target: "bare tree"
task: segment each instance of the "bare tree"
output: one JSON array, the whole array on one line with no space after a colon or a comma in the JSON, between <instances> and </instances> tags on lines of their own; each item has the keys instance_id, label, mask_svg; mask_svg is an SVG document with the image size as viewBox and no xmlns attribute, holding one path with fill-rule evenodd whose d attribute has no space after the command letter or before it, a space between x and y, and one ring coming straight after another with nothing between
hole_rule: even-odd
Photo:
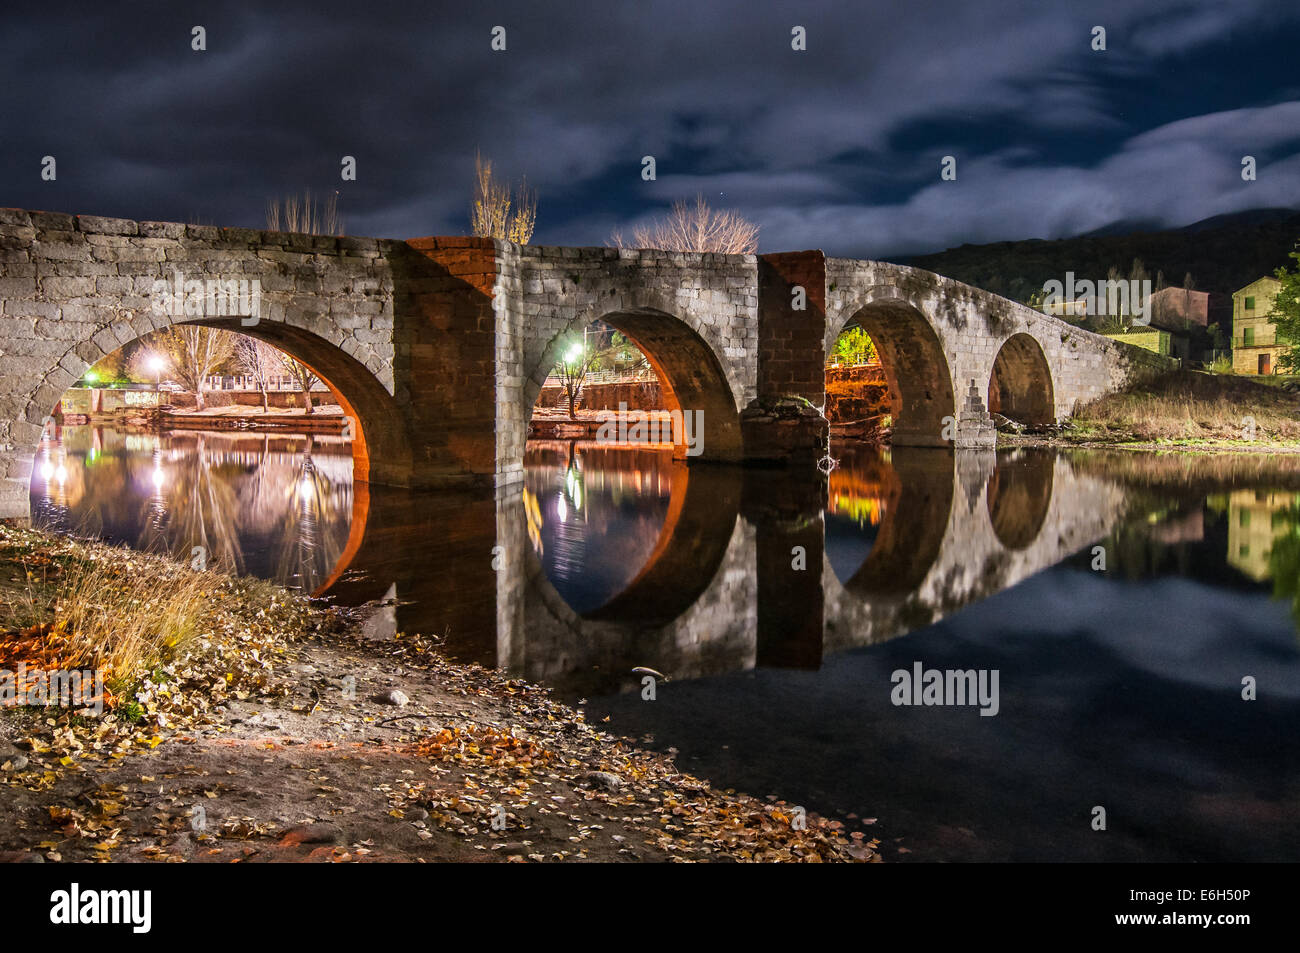
<instances>
[{"instance_id":1,"label":"bare tree","mask_svg":"<svg viewBox=\"0 0 1300 953\"><path fill-rule=\"evenodd\" d=\"M272 200L267 203L266 214L266 228L271 231L338 236L343 234L343 224L338 212L338 191L334 192L321 203L312 197L311 191L307 189L302 197L295 195L279 200Z\"/></svg>"},{"instance_id":2,"label":"bare tree","mask_svg":"<svg viewBox=\"0 0 1300 953\"><path fill-rule=\"evenodd\" d=\"M500 239L526 245L531 239L536 223L537 195L523 179L513 195L509 184L494 178L491 161L476 153L475 166L476 176L471 211L471 231L476 236Z\"/></svg>"},{"instance_id":3,"label":"bare tree","mask_svg":"<svg viewBox=\"0 0 1300 953\"><path fill-rule=\"evenodd\" d=\"M240 366L248 376L252 378L262 396L263 413L269 411L269 400L268 393L271 380L283 370L282 353L272 346L263 341L244 335L239 335L235 347L235 356Z\"/></svg>"},{"instance_id":4,"label":"bare tree","mask_svg":"<svg viewBox=\"0 0 1300 953\"><path fill-rule=\"evenodd\" d=\"M570 419L575 418L578 398L589 371L593 370L599 361L599 355L586 347L585 336L580 333L564 340L560 357L555 366L555 370L561 380L568 402Z\"/></svg>"},{"instance_id":5,"label":"bare tree","mask_svg":"<svg viewBox=\"0 0 1300 953\"><path fill-rule=\"evenodd\" d=\"M149 375L154 373L152 365L155 359L161 360L169 375L195 397L197 409L204 410L203 382L231 358L234 352L235 335L225 331L193 325L178 325L155 332L146 338L147 346L138 350L135 359Z\"/></svg>"},{"instance_id":6,"label":"bare tree","mask_svg":"<svg viewBox=\"0 0 1300 953\"><path fill-rule=\"evenodd\" d=\"M751 254L757 251L759 226L745 219L735 210L711 210L701 193L693 205L683 201L675 202L671 214L646 226L638 226L633 229L633 243L635 247L665 250L733 254ZM621 232L615 231L609 242L616 247L624 247Z\"/></svg>"},{"instance_id":7,"label":"bare tree","mask_svg":"<svg viewBox=\"0 0 1300 953\"><path fill-rule=\"evenodd\" d=\"M295 381L304 393L305 405L305 412L308 416L313 413L312 389L320 379L311 368L287 354L280 352L278 356L283 367Z\"/></svg>"}]
</instances>

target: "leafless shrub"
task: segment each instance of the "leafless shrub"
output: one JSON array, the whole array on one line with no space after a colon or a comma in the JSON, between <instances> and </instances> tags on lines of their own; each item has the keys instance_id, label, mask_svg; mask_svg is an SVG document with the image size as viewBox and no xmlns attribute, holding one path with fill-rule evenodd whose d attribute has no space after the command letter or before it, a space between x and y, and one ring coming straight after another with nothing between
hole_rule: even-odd
<instances>
[{"instance_id":1,"label":"leafless shrub","mask_svg":"<svg viewBox=\"0 0 1300 953\"><path fill-rule=\"evenodd\" d=\"M700 194L693 204L683 201L675 202L671 214L646 226L638 226L633 229L633 247L672 251L735 254L752 254L757 251L759 226L745 219L736 210L713 210ZM607 244L616 247L625 247L622 233L615 230Z\"/></svg>"},{"instance_id":2,"label":"leafless shrub","mask_svg":"<svg viewBox=\"0 0 1300 953\"><path fill-rule=\"evenodd\" d=\"M474 194L471 209L471 230L475 236L501 239L520 244L527 244L531 239L536 223L537 195L523 179L513 194L509 185L494 178L491 161L476 153L475 165L476 173Z\"/></svg>"},{"instance_id":3,"label":"leafless shrub","mask_svg":"<svg viewBox=\"0 0 1300 953\"><path fill-rule=\"evenodd\" d=\"M308 189L301 197L295 195L268 202L266 210L266 227L269 231L338 236L343 235L343 224L338 212L338 193L334 192L321 203L314 198Z\"/></svg>"}]
</instances>

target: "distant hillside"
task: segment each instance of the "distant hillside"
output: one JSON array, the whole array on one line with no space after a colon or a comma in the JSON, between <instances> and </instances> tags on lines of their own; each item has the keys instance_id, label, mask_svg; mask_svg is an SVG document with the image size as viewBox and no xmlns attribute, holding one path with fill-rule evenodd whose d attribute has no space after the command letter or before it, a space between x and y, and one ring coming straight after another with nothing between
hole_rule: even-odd
<instances>
[{"instance_id":1,"label":"distant hillside","mask_svg":"<svg viewBox=\"0 0 1300 953\"><path fill-rule=\"evenodd\" d=\"M1141 258L1152 277L1162 270L1167 284L1181 287L1185 273L1191 272L1197 290L1229 294L1278 267L1293 264L1287 256L1300 240L1300 211L1289 209L1261 209L1210 218L1178 229L1151 231L1134 230L1126 234L1112 234L1125 225L1119 222L1086 236L1055 240L1029 240L957 247L938 253L892 259L897 262L923 268L1022 302L1051 279L1063 280L1066 271L1073 271L1078 279L1104 279L1113 265L1126 277L1134 258Z\"/></svg>"}]
</instances>

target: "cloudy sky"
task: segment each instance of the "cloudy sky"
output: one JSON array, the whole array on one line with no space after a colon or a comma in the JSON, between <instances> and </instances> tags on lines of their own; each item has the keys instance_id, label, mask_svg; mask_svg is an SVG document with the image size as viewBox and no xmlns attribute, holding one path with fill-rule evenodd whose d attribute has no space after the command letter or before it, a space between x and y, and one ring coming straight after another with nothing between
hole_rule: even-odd
<instances>
[{"instance_id":1,"label":"cloudy sky","mask_svg":"<svg viewBox=\"0 0 1300 953\"><path fill-rule=\"evenodd\" d=\"M698 192L759 222L761 251L819 248L836 255L892 257L974 242L1076 235L1122 219L1175 226L1229 211L1300 204L1300 5L1294 0L1162 0L1052 3L1045 0L773 3L743 2L384 4L319 0L302 5L131 4L114 13L106 5L10 4L0 16L0 205L221 225L264 226L266 200L296 191L338 192L348 233L396 238L466 232L475 149L513 178L524 174L540 193L538 243L592 246ZM357 157L357 181L339 179L342 156ZM957 181L939 180L944 155L957 157ZM790 49L795 24L807 28L807 51ZM56 157L57 181L41 181L41 160ZM1257 158L1257 181L1240 177L1245 154ZM657 180L643 182L641 158L656 157ZM206 28L206 52L190 49L195 24ZM489 47L496 25L506 27L506 52ZM1106 51L1090 48L1097 24L1106 28Z\"/></svg>"}]
</instances>

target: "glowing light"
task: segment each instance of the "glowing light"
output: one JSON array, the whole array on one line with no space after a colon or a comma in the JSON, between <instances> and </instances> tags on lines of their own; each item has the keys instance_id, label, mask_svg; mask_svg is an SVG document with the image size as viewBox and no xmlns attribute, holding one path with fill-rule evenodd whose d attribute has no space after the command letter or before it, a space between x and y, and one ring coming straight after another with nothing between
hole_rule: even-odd
<instances>
[{"instance_id":1,"label":"glowing light","mask_svg":"<svg viewBox=\"0 0 1300 953\"><path fill-rule=\"evenodd\" d=\"M83 379L88 382L91 383L98 381L98 375L93 369L86 372Z\"/></svg>"},{"instance_id":2,"label":"glowing light","mask_svg":"<svg viewBox=\"0 0 1300 953\"><path fill-rule=\"evenodd\" d=\"M166 367L166 361L160 355L154 354L147 359L147 368L157 374L161 372Z\"/></svg>"},{"instance_id":3,"label":"glowing light","mask_svg":"<svg viewBox=\"0 0 1300 953\"><path fill-rule=\"evenodd\" d=\"M566 363L572 365L577 363L582 354L583 350L582 345L574 345L567 353L565 359Z\"/></svg>"}]
</instances>

